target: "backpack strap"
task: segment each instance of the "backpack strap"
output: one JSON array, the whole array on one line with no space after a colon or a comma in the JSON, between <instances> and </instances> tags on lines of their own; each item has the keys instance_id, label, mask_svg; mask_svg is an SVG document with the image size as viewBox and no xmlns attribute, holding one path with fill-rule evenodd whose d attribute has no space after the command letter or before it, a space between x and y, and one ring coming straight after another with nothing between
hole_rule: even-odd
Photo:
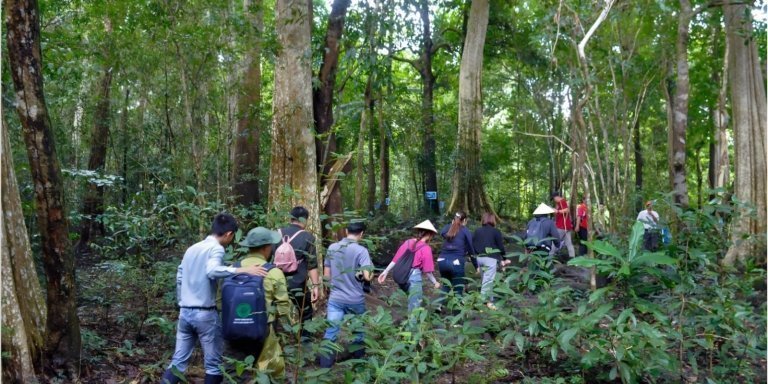
<instances>
[{"instance_id":1,"label":"backpack strap","mask_svg":"<svg viewBox=\"0 0 768 384\"><path fill-rule=\"evenodd\" d=\"M262 266L268 273L271 269L275 268L275 266L272 262L268 262L260 266Z\"/></svg>"},{"instance_id":2,"label":"backpack strap","mask_svg":"<svg viewBox=\"0 0 768 384\"><path fill-rule=\"evenodd\" d=\"M300 234L300 233L304 232L303 228L302 230L297 231L294 235L289 238L288 241L289 242L294 241L292 240ZM281 235L282 237L282 232Z\"/></svg>"},{"instance_id":3,"label":"backpack strap","mask_svg":"<svg viewBox=\"0 0 768 384\"><path fill-rule=\"evenodd\" d=\"M417 248L414 246L418 244L418 239L412 239L412 241L411 245L407 248L415 254L416 253L421 249L429 245L427 244Z\"/></svg>"},{"instance_id":4,"label":"backpack strap","mask_svg":"<svg viewBox=\"0 0 768 384\"><path fill-rule=\"evenodd\" d=\"M240 268L242 265L240 260L237 261L232 264L232 266L236 268Z\"/></svg>"}]
</instances>

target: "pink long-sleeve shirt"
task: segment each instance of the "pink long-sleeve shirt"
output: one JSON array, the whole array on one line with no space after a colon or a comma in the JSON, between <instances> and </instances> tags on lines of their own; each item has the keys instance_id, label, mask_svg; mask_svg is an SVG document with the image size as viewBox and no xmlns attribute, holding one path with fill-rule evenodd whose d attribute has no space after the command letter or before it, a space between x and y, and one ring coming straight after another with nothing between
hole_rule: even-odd
<instances>
[{"instance_id":1,"label":"pink long-sleeve shirt","mask_svg":"<svg viewBox=\"0 0 768 384\"><path fill-rule=\"evenodd\" d=\"M430 246L424 242L418 241L415 239L408 239L399 248L394 257L391 263L396 263L403 255L407 249L415 249L414 259L413 261L412 268L416 268L421 269L423 273L430 273L434 272L434 263L432 250Z\"/></svg>"}]
</instances>

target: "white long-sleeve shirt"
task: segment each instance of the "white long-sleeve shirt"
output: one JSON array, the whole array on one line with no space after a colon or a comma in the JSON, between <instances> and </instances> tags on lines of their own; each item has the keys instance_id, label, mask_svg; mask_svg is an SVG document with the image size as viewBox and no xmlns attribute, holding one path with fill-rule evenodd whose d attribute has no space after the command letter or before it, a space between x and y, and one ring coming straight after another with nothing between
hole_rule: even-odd
<instances>
[{"instance_id":1,"label":"white long-sleeve shirt","mask_svg":"<svg viewBox=\"0 0 768 384\"><path fill-rule=\"evenodd\" d=\"M193 245L187 249L181 263L177 269L177 290L178 306L183 307L215 308L217 283L216 279L227 277L235 273L236 267L223 266L222 262L225 251L222 245L212 235Z\"/></svg>"},{"instance_id":2,"label":"white long-sleeve shirt","mask_svg":"<svg viewBox=\"0 0 768 384\"><path fill-rule=\"evenodd\" d=\"M638 213L637 220L643 223L645 229L655 229L658 225L659 216L657 212L652 210L649 214L648 210L644 210Z\"/></svg>"}]
</instances>

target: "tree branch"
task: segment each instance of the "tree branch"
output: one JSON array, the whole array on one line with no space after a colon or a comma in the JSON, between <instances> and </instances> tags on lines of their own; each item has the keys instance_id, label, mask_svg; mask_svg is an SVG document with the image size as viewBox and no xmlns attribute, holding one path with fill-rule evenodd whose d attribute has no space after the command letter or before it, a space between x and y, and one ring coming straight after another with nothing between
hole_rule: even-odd
<instances>
[{"instance_id":1,"label":"tree branch","mask_svg":"<svg viewBox=\"0 0 768 384\"><path fill-rule=\"evenodd\" d=\"M578 51L579 58L586 62L586 58L584 50L586 45L591 37L595 32L602 22L606 19L609 12L615 1L616 0L607 0L605 7L588 31L583 38L579 43L577 47Z\"/></svg>"},{"instance_id":2,"label":"tree branch","mask_svg":"<svg viewBox=\"0 0 768 384\"><path fill-rule=\"evenodd\" d=\"M563 140L556 136L547 134L538 134L525 132L515 131L511 131L511 133L515 133L529 136L546 138L550 138L554 139L570 151L575 151L570 146L563 141Z\"/></svg>"},{"instance_id":3,"label":"tree branch","mask_svg":"<svg viewBox=\"0 0 768 384\"><path fill-rule=\"evenodd\" d=\"M408 63L414 67L419 73L421 70L422 64L421 66L421 61L419 60L408 59L393 55L389 55L393 60Z\"/></svg>"},{"instance_id":4,"label":"tree branch","mask_svg":"<svg viewBox=\"0 0 768 384\"><path fill-rule=\"evenodd\" d=\"M439 49L443 48L447 50L448 50L452 47L446 42L439 42L441 43L434 44L431 48L431 54L434 55Z\"/></svg>"}]
</instances>

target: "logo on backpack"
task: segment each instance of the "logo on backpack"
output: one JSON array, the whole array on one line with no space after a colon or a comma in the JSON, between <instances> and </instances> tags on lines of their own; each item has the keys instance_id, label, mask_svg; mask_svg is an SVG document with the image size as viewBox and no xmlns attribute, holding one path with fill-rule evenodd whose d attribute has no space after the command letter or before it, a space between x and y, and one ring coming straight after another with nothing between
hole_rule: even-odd
<instances>
[{"instance_id":1,"label":"logo on backpack","mask_svg":"<svg viewBox=\"0 0 768 384\"><path fill-rule=\"evenodd\" d=\"M244 274L238 274L226 278L222 286L222 332L225 339L234 342L263 342L268 335L268 313L263 285L263 277ZM262 266L269 271L275 266L271 262ZM233 265L239 267L239 262Z\"/></svg>"},{"instance_id":2,"label":"logo on backpack","mask_svg":"<svg viewBox=\"0 0 768 384\"><path fill-rule=\"evenodd\" d=\"M291 273L296 271L301 261L297 260L294 248L291 244L291 242L296 236L305 231L301 230L297 231L294 235L289 238L288 236L283 236L281 230L278 230L282 238L282 242L279 247L275 250L274 261L273 259L274 265L286 273Z\"/></svg>"}]
</instances>

